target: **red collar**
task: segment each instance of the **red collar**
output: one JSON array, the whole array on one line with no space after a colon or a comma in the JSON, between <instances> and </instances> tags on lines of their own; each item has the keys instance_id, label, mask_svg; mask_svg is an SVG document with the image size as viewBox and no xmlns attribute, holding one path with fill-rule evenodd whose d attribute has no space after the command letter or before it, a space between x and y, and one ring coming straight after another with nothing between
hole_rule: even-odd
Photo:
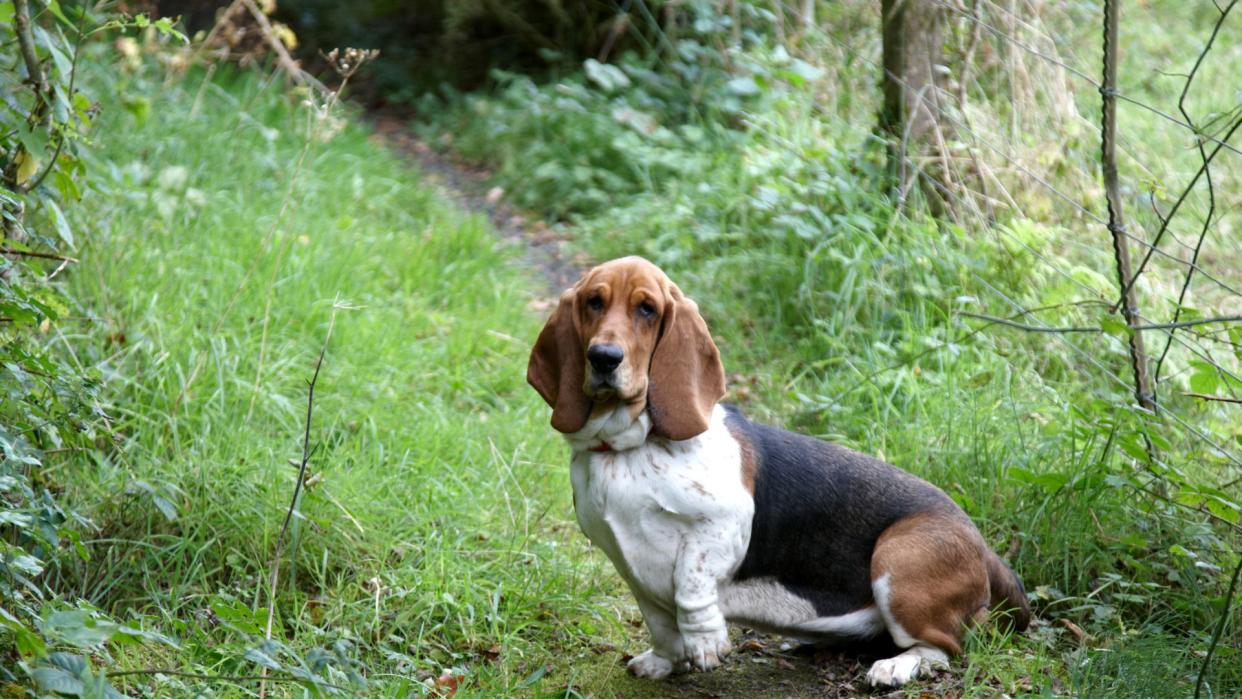
<instances>
[{"instance_id":1,"label":"red collar","mask_svg":"<svg viewBox=\"0 0 1242 699\"><path fill-rule=\"evenodd\" d=\"M600 453L609 452L613 451L612 447L606 442L601 442L598 446L592 447L588 451Z\"/></svg>"}]
</instances>

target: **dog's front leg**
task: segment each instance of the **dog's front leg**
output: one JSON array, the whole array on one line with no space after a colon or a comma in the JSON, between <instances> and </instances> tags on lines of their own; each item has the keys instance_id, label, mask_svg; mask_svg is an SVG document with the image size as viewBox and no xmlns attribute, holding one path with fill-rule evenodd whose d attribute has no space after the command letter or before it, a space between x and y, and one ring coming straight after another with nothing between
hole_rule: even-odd
<instances>
[{"instance_id":1,"label":"dog's front leg","mask_svg":"<svg viewBox=\"0 0 1242 699\"><path fill-rule=\"evenodd\" d=\"M627 667L634 676L650 679L661 679L675 672L684 672L690 668L684 659L685 655L681 637L674 614L652 601L634 586L631 586L652 639L652 647L629 661Z\"/></svg>"},{"instance_id":2,"label":"dog's front leg","mask_svg":"<svg viewBox=\"0 0 1242 699\"><path fill-rule=\"evenodd\" d=\"M705 671L717 667L732 649L728 637L726 622L718 603L718 582L725 574L725 557L720 550L720 540L694 531L682 540L674 574L675 600L677 611L676 623L680 633L684 656L694 668Z\"/></svg>"}]
</instances>

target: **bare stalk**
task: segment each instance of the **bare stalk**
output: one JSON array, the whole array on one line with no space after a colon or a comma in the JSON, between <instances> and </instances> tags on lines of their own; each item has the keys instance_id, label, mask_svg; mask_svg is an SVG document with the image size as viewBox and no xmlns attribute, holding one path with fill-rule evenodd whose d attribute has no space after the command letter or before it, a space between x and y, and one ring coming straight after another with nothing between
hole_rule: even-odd
<instances>
[{"instance_id":1,"label":"bare stalk","mask_svg":"<svg viewBox=\"0 0 1242 699\"><path fill-rule=\"evenodd\" d=\"M307 471L310 455L310 438L314 399L314 392L324 356L332 335L338 306L334 306L325 339L317 360L312 378L309 382L302 455L297 478L290 504L285 515L276 545L269 577L268 598L268 610L265 628L265 639L270 640L272 636L276 595L276 589L278 584L281 554L291 521L298 504ZM263 667L260 673L260 698L266 697L267 668ZM290 559L291 566L295 565L295 559L292 555Z\"/></svg>"}]
</instances>

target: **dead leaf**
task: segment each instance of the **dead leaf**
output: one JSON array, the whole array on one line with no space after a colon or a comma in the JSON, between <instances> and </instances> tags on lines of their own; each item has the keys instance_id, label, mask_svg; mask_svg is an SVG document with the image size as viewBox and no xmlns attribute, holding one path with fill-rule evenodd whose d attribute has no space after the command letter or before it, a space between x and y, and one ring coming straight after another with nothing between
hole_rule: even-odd
<instances>
[{"instance_id":1,"label":"dead leaf","mask_svg":"<svg viewBox=\"0 0 1242 699\"><path fill-rule=\"evenodd\" d=\"M454 696L458 689L460 682L464 679L464 675L459 675L445 672L436 679L432 688L432 692L433 696L440 697L444 699Z\"/></svg>"},{"instance_id":2,"label":"dead leaf","mask_svg":"<svg viewBox=\"0 0 1242 699\"><path fill-rule=\"evenodd\" d=\"M761 640L752 638L744 641L738 645L738 651L762 652L766 650L766 645Z\"/></svg>"},{"instance_id":3,"label":"dead leaf","mask_svg":"<svg viewBox=\"0 0 1242 699\"><path fill-rule=\"evenodd\" d=\"M1089 634L1076 624L1068 619L1059 619L1060 623L1068 630L1078 643L1082 644L1083 643L1090 638Z\"/></svg>"}]
</instances>

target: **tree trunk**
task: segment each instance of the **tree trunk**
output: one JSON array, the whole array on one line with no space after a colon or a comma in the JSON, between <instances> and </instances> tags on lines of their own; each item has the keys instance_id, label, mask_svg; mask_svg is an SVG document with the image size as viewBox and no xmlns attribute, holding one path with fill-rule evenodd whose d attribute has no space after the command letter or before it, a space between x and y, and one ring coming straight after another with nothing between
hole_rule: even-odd
<instances>
[{"instance_id":1,"label":"tree trunk","mask_svg":"<svg viewBox=\"0 0 1242 699\"><path fill-rule=\"evenodd\" d=\"M890 141L889 165L899 200L904 200L911 175L909 156L943 156L942 147L945 130L939 119L939 89L943 72L937 68L943 64L942 50L945 19L943 8L934 0L881 0L883 68L882 84L884 101L880 117L880 128ZM944 186L947 173L938 165L923 169L934 180L931 194L934 208L944 203Z\"/></svg>"}]
</instances>

